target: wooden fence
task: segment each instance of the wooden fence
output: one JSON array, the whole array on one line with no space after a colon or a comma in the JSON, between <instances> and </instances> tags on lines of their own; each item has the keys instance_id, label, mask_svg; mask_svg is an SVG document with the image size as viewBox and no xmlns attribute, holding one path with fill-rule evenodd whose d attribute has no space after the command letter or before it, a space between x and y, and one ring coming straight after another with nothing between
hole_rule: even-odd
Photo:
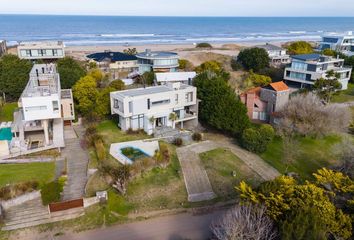
<instances>
[{"instance_id":1,"label":"wooden fence","mask_svg":"<svg viewBox=\"0 0 354 240\"><path fill-rule=\"evenodd\" d=\"M84 203L83 199L75 199L77 200L72 200L64 202L57 203L53 203L49 204L49 211L51 212L55 212L62 211L74 208L83 207L84 207Z\"/></svg>"}]
</instances>

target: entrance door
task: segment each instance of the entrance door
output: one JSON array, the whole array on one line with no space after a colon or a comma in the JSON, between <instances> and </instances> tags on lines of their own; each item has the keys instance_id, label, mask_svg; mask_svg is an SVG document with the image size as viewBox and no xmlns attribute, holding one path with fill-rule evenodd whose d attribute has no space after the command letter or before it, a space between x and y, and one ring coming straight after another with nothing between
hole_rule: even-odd
<instances>
[{"instance_id":1,"label":"entrance door","mask_svg":"<svg viewBox=\"0 0 354 240\"><path fill-rule=\"evenodd\" d=\"M166 125L166 117L162 117L160 118L156 118L156 127L161 127Z\"/></svg>"}]
</instances>

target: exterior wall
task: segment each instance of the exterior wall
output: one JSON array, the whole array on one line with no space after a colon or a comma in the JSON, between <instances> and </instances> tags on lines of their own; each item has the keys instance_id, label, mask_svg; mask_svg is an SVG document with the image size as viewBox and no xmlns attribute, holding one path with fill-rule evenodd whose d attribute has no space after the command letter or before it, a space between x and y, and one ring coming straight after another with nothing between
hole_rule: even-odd
<instances>
[{"instance_id":1,"label":"exterior wall","mask_svg":"<svg viewBox=\"0 0 354 240\"><path fill-rule=\"evenodd\" d=\"M73 120L75 119L75 115L73 99L72 98L70 99L61 99L61 103L62 111L61 109L62 115L63 120Z\"/></svg>"},{"instance_id":2,"label":"exterior wall","mask_svg":"<svg viewBox=\"0 0 354 240\"><path fill-rule=\"evenodd\" d=\"M55 59L64 58L65 54L64 45L59 43L56 46L53 42L48 44L39 42L37 43L26 43L20 44L17 48L19 58L24 59L34 60L39 59Z\"/></svg>"},{"instance_id":3,"label":"exterior wall","mask_svg":"<svg viewBox=\"0 0 354 240\"><path fill-rule=\"evenodd\" d=\"M58 94L52 94L54 95L39 97L22 97L21 100L21 105L23 109L24 119L26 121L31 121L35 120L48 119L61 118L61 109L60 98ZM54 110L53 105L53 101L57 101L58 105L58 110Z\"/></svg>"},{"instance_id":4,"label":"exterior wall","mask_svg":"<svg viewBox=\"0 0 354 240\"><path fill-rule=\"evenodd\" d=\"M282 91L279 92L268 89L262 88L260 97L263 101L267 102L267 106L266 111L268 115L270 115L274 112L277 112L288 102L290 94L290 90Z\"/></svg>"},{"instance_id":5,"label":"exterior wall","mask_svg":"<svg viewBox=\"0 0 354 240\"><path fill-rule=\"evenodd\" d=\"M250 119L255 120L259 120L263 121L266 120L266 109L267 103L261 100L256 94L252 92L253 93L246 93L240 96L242 102L246 105L247 110L247 114Z\"/></svg>"},{"instance_id":6,"label":"exterior wall","mask_svg":"<svg viewBox=\"0 0 354 240\"><path fill-rule=\"evenodd\" d=\"M6 53L7 52L6 41L2 40L0 40L0 57Z\"/></svg>"},{"instance_id":7,"label":"exterior wall","mask_svg":"<svg viewBox=\"0 0 354 240\"><path fill-rule=\"evenodd\" d=\"M119 61L112 63L109 64L109 68L112 69L117 69L122 70L126 69L130 70L128 69L133 69L138 68L137 61L138 60L133 60L135 61Z\"/></svg>"},{"instance_id":8,"label":"exterior wall","mask_svg":"<svg viewBox=\"0 0 354 240\"><path fill-rule=\"evenodd\" d=\"M148 134L152 134L153 129L156 127L156 119L163 118L164 126L173 127L173 123L170 119L170 114L176 111L181 112L185 107L194 106L197 104L196 93L196 87L188 87L183 89L173 90L159 93L142 95L140 96L130 97L114 94L116 93L111 93L111 114L119 114L119 125L124 132L130 128L134 130L140 129L144 129ZM182 121L188 117L197 118L197 114L192 116L187 114L181 113L178 121ZM186 97L187 94L192 94L192 99ZM115 107L115 100L119 102Z\"/></svg>"}]
</instances>

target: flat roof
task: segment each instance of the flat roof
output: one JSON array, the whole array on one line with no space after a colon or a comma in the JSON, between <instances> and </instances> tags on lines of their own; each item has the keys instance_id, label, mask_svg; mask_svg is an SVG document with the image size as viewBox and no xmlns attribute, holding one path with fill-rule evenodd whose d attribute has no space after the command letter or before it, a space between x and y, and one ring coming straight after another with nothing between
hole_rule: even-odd
<instances>
[{"instance_id":1,"label":"flat roof","mask_svg":"<svg viewBox=\"0 0 354 240\"><path fill-rule=\"evenodd\" d=\"M318 61L320 59L321 55L319 54L313 53L315 54L306 54L296 55L292 56L292 58L304 61Z\"/></svg>"},{"instance_id":2,"label":"flat roof","mask_svg":"<svg viewBox=\"0 0 354 240\"><path fill-rule=\"evenodd\" d=\"M136 55L139 59L139 57L144 58L167 58L178 57L178 54L173 52L161 51L153 51L147 50L144 52L139 53Z\"/></svg>"},{"instance_id":3,"label":"flat roof","mask_svg":"<svg viewBox=\"0 0 354 240\"><path fill-rule=\"evenodd\" d=\"M165 92L174 91L170 87L163 85L159 86L156 86L143 88L133 89L116 92L116 93L126 97L133 97L145 95L155 94Z\"/></svg>"},{"instance_id":4,"label":"flat roof","mask_svg":"<svg viewBox=\"0 0 354 240\"><path fill-rule=\"evenodd\" d=\"M164 73L155 73L156 77L156 79L158 82L169 81L186 81L195 77L196 77L196 72L168 72Z\"/></svg>"},{"instance_id":5,"label":"flat roof","mask_svg":"<svg viewBox=\"0 0 354 240\"><path fill-rule=\"evenodd\" d=\"M62 46L64 45L62 41L37 41L35 42L20 42L18 46L44 46L48 47L57 46Z\"/></svg>"}]
</instances>

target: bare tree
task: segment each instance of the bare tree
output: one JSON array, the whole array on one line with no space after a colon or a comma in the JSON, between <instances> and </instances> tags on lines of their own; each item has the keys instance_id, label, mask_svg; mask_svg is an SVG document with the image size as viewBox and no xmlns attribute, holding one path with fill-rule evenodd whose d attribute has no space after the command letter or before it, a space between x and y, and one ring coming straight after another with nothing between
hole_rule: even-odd
<instances>
[{"instance_id":1,"label":"bare tree","mask_svg":"<svg viewBox=\"0 0 354 240\"><path fill-rule=\"evenodd\" d=\"M278 128L282 133L288 135L295 134L305 136L322 136L334 133L347 131L351 117L348 109L342 105L338 104L331 104L325 105L315 94L309 93L305 95L302 94L292 97L281 111L281 119Z\"/></svg>"},{"instance_id":2,"label":"bare tree","mask_svg":"<svg viewBox=\"0 0 354 240\"><path fill-rule=\"evenodd\" d=\"M277 234L274 228L274 224L272 220L266 215L266 211L265 207L261 206L249 205L238 205L229 211L221 218L212 222L211 226L211 230L215 238L219 240L271 240L276 238Z\"/></svg>"},{"instance_id":3,"label":"bare tree","mask_svg":"<svg viewBox=\"0 0 354 240\"><path fill-rule=\"evenodd\" d=\"M353 138L346 138L340 143L335 145L334 148L334 152L341 160L341 164L334 168L337 170L352 178L354 178L354 143L352 139Z\"/></svg>"}]
</instances>

